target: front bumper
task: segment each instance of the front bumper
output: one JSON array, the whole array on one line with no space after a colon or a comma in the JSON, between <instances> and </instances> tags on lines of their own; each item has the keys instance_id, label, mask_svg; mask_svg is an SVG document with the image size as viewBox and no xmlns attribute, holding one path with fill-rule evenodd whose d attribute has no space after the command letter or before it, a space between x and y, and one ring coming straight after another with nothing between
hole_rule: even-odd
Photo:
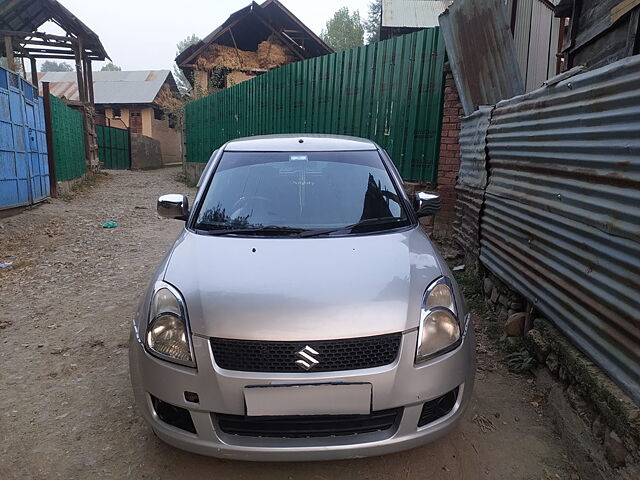
<instances>
[{"instance_id":1,"label":"front bumper","mask_svg":"<svg viewBox=\"0 0 640 480\"><path fill-rule=\"evenodd\" d=\"M472 394L475 371L475 335L470 321L461 346L449 353L418 366L414 365L417 330L404 333L398 357L394 363L383 367L353 371L289 374L257 373L222 370L215 363L208 338L193 336L193 345L198 368L192 369L165 362L147 354L134 332L130 343L130 372L137 404L145 419L161 439L176 447L196 453L223 458L260 461L322 460L361 457L386 454L415 447L434 440L447 433L458 421L468 405ZM372 387L372 411L379 411L401 407L403 411L398 424L392 431L342 437L302 438L261 438L227 435L217 425L215 414L245 415L244 386L283 383L295 384L318 383L370 383ZM169 404L188 410L197 433L193 434L160 421L152 405L151 395ZM456 404L449 414L419 429L418 424L424 403L439 397L459 387ZM200 398L198 404L185 401L184 392L196 392Z\"/></svg>"}]
</instances>

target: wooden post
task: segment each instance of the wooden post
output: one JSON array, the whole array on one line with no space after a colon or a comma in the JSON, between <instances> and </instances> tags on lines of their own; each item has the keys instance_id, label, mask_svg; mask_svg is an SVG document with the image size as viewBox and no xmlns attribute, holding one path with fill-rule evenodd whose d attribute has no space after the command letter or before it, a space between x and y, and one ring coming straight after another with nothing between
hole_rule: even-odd
<instances>
[{"instance_id":1,"label":"wooden post","mask_svg":"<svg viewBox=\"0 0 640 480\"><path fill-rule=\"evenodd\" d=\"M6 34L4 38L5 47L7 62L8 69L14 71L17 69L15 64L13 46L12 37Z\"/></svg>"},{"instance_id":2,"label":"wooden post","mask_svg":"<svg viewBox=\"0 0 640 480\"><path fill-rule=\"evenodd\" d=\"M53 146L53 127L50 97L50 89L49 82L43 82L43 96L44 108L45 126L48 158L50 189L50 193L52 197L56 197L58 195L57 188L57 182L55 168L55 154Z\"/></svg>"},{"instance_id":3,"label":"wooden post","mask_svg":"<svg viewBox=\"0 0 640 480\"><path fill-rule=\"evenodd\" d=\"M89 89L89 85L87 67L87 61L86 56L82 55L82 69L84 81L84 94L85 102L89 102L89 97L88 93Z\"/></svg>"},{"instance_id":4,"label":"wooden post","mask_svg":"<svg viewBox=\"0 0 640 480\"><path fill-rule=\"evenodd\" d=\"M84 104L86 102L85 93L84 83L83 79L82 64L81 56L83 49L82 39L79 39L78 45L74 49L77 78L79 97L80 102Z\"/></svg>"},{"instance_id":5,"label":"wooden post","mask_svg":"<svg viewBox=\"0 0 640 480\"><path fill-rule=\"evenodd\" d=\"M34 58L30 58L31 77L33 86L39 91L37 68L36 59Z\"/></svg>"},{"instance_id":6,"label":"wooden post","mask_svg":"<svg viewBox=\"0 0 640 480\"><path fill-rule=\"evenodd\" d=\"M92 71L92 64L90 59L87 59L87 76L86 80L88 87L88 98L91 105L94 105L95 101L94 96L94 89Z\"/></svg>"}]
</instances>

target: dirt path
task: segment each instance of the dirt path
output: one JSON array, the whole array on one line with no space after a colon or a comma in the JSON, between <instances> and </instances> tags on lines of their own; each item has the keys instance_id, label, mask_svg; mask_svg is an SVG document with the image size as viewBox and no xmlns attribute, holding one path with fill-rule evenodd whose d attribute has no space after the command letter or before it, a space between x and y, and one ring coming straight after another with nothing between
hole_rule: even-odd
<instances>
[{"instance_id":1,"label":"dirt path","mask_svg":"<svg viewBox=\"0 0 640 480\"><path fill-rule=\"evenodd\" d=\"M147 280L183 225L157 218L154 207L157 195L179 191L193 197L194 191L175 181L177 168L143 172L113 172L69 201L56 200L10 218L0 219L0 262L13 262L13 267L0 269L0 479L166 478L171 479L232 478L299 479L373 478L486 479L572 479L559 439L541 412L535 390L525 377L511 375L500 365L482 338L479 347L479 368L474 402L460 426L446 438L425 447L390 456L350 461L284 464L256 464L217 460L181 452L160 442L140 419L134 407L127 366L127 346L130 321ZM120 225L112 230L100 228L103 222L114 220Z\"/></svg>"}]
</instances>

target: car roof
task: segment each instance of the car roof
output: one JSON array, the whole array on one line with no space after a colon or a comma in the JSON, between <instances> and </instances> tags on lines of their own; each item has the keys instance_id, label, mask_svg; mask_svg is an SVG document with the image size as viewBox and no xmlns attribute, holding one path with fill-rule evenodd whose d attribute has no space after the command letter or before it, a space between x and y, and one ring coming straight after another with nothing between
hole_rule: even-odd
<instances>
[{"instance_id":1,"label":"car roof","mask_svg":"<svg viewBox=\"0 0 640 480\"><path fill-rule=\"evenodd\" d=\"M372 151L377 150L376 144L370 140L355 137L332 135L310 134L287 134L285 135L275 135L257 136L237 139L228 142L224 148L225 151L244 152L299 152L322 151Z\"/></svg>"}]
</instances>

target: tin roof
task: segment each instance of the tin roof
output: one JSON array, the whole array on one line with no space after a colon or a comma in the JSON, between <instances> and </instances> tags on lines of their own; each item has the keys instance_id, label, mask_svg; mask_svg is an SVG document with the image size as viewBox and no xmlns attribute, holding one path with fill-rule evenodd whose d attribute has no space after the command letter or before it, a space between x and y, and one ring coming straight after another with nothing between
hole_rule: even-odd
<instances>
[{"instance_id":1,"label":"tin roof","mask_svg":"<svg viewBox=\"0 0 640 480\"><path fill-rule=\"evenodd\" d=\"M382 27L426 28L439 26L438 18L453 2L453 0L383 0L382 13Z\"/></svg>"},{"instance_id":2,"label":"tin roof","mask_svg":"<svg viewBox=\"0 0 640 480\"><path fill-rule=\"evenodd\" d=\"M169 70L160 70L150 71L93 71L93 78L95 97L95 104L149 104L153 102L162 86L167 81L173 91L177 90L172 74ZM57 97L64 97L70 100L78 100L77 76L75 72L45 72L38 74L39 82L50 82L50 92Z\"/></svg>"}]
</instances>

